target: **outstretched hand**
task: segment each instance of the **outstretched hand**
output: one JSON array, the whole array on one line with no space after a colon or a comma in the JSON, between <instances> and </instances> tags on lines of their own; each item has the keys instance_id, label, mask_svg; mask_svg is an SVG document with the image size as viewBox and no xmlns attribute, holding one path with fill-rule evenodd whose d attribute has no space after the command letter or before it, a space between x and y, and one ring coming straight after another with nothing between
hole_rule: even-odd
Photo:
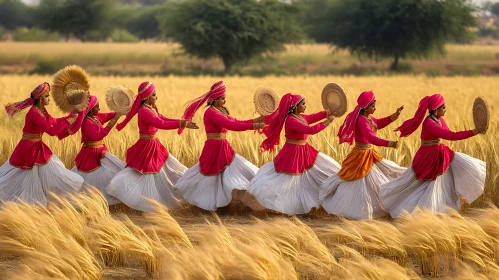
<instances>
[{"instance_id":1,"label":"outstretched hand","mask_svg":"<svg viewBox=\"0 0 499 280\"><path fill-rule=\"evenodd\" d=\"M189 122L186 126L187 128L192 129L199 129L199 128L196 123L192 122Z\"/></svg>"},{"instance_id":2,"label":"outstretched hand","mask_svg":"<svg viewBox=\"0 0 499 280\"><path fill-rule=\"evenodd\" d=\"M399 118L401 112L404 108L404 105L400 106L402 107L397 108L396 112L391 115L392 120L394 120L398 119L398 116Z\"/></svg>"}]
</instances>

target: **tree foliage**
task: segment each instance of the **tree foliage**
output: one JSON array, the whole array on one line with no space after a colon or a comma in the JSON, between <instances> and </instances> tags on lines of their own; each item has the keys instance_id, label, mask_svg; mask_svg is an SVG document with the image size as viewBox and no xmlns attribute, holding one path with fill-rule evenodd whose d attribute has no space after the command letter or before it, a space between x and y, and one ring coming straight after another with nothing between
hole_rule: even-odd
<instances>
[{"instance_id":1,"label":"tree foliage","mask_svg":"<svg viewBox=\"0 0 499 280\"><path fill-rule=\"evenodd\" d=\"M474 26L475 22L473 15L474 8L468 0L355 0L344 1L337 0L308 0L311 9L307 14L308 22L312 25L318 27L309 33L318 41L331 43L340 48L347 49L355 54L378 60L382 58L394 58L390 69L397 70L399 59L410 56L419 57L425 57L433 51L444 52L444 45L446 41L462 38L468 34L470 27Z\"/></svg>"},{"instance_id":2,"label":"tree foliage","mask_svg":"<svg viewBox=\"0 0 499 280\"><path fill-rule=\"evenodd\" d=\"M165 16L161 18L160 27L163 33L181 44L186 52L195 56L202 58L220 57L224 64L226 71L230 71L231 67L238 63L244 63L253 57L269 52L279 51L283 49L285 43L297 42L303 38L303 33L297 18L300 14L299 9L293 5L276 0L186 0L184 1L171 1L167 6Z\"/></svg>"},{"instance_id":3,"label":"tree foliage","mask_svg":"<svg viewBox=\"0 0 499 280\"><path fill-rule=\"evenodd\" d=\"M67 38L71 35L84 41L88 32L96 30L105 33L111 33L114 28L110 24L113 15L115 4L115 0L87 0L83 1L79 0L42 0L38 9L39 17L39 21L42 27L49 30L58 32Z\"/></svg>"},{"instance_id":4,"label":"tree foliage","mask_svg":"<svg viewBox=\"0 0 499 280\"><path fill-rule=\"evenodd\" d=\"M33 24L34 19L33 16L33 8L29 7L24 4L19 0L0 0L0 25L8 29L13 30L20 26L31 27Z\"/></svg>"}]
</instances>

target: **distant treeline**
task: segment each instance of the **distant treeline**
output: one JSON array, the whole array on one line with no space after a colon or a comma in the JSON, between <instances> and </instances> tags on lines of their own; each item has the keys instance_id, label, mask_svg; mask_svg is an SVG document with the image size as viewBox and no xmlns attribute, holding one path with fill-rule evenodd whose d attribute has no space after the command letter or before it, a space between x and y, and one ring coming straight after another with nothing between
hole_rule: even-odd
<instances>
[{"instance_id":1,"label":"distant treeline","mask_svg":"<svg viewBox=\"0 0 499 280\"><path fill-rule=\"evenodd\" d=\"M362 57L377 60L387 58L392 60L391 69L397 69L401 58L425 57L434 52L444 53L444 44L449 41L462 43L471 42L477 34L488 35L494 34L489 25L486 31L478 29L477 8L468 0L441 0L437 1L405 0L193 0L40 0L38 5L27 5L19 0L0 0L0 40L29 41L51 41L66 40L128 42L137 42L141 40L172 41L180 43L186 53L203 59L217 57L223 61L226 71L230 72L233 66L243 65L256 56L282 50L284 44L310 42L329 43ZM499 6L489 5L486 9L499 12Z\"/></svg>"}]
</instances>

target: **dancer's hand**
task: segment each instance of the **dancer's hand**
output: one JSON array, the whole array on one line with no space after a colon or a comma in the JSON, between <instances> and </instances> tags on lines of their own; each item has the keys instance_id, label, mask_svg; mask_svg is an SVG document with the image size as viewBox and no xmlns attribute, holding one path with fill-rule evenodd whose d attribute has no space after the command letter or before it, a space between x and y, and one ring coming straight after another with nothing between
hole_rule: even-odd
<instances>
[{"instance_id":1,"label":"dancer's hand","mask_svg":"<svg viewBox=\"0 0 499 280\"><path fill-rule=\"evenodd\" d=\"M477 128L473 129L473 135L481 134L485 134L486 131L483 129L478 128L476 127Z\"/></svg>"},{"instance_id":2,"label":"dancer's hand","mask_svg":"<svg viewBox=\"0 0 499 280\"><path fill-rule=\"evenodd\" d=\"M254 119L253 120L254 123L264 123L265 121L265 116L262 116L258 117Z\"/></svg>"},{"instance_id":3,"label":"dancer's hand","mask_svg":"<svg viewBox=\"0 0 499 280\"><path fill-rule=\"evenodd\" d=\"M199 128L196 123L192 122L189 122L186 126L187 128L192 129L199 129Z\"/></svg>"},{"instance_id":4,"label":"dancer's hand","mask_svg":"<svg viewBox=\"0 0 499 280\"><path fill-rule=\"evenodd\" d=\"M389 141L388 146L388 147L392 148L397 149L399 145L399 142L397 141Z\"/></svg>"},{"instance_id":5,"label":"dancer's hand","mask_svg":"<svg viewBox=\"0 0 499 280\"><path fill-rule=\"evenodd\" d=\"M404 105L400 106L402 107L397 108L396 112L391 115L390 116L390 117L392 120L393 121L397 119L398 119L398 116L399 118L401 112L404 108Z\"/></svg>"},{"instance_id":6,"label":"dancer's hand","mask_svg":"<svg viewBox=\"0 0 499 280\"><path fill-rule=\"evenodd\" d=\"M265 123L253 123L253 128L254 130L258 129L262 129L265 125Z\"/></svg>"}]
</instances>

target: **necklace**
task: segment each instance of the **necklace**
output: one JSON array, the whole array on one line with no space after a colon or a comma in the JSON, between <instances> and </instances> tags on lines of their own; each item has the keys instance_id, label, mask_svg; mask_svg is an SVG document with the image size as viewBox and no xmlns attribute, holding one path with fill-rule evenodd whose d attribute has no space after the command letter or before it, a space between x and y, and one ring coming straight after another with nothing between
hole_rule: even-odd
<instances>
[{"instance_id":1,"label":"necklace","mask_svg":"<svg viewBox=\"0 0 499 280\"><path fill-rule=\"evenodd\" d=\"M430 118L431 118L441 126L441 122L438 118L434 117L433 113L432 115L431 113Z\"/></svg>"},{"instance_id":2,"label":"necklace","mask_svg":"<svg viewBox=\"0 0 499 280\"><path fill-rule=\"evenodd\" d=\"M219 108L215 106L210 106L219 112L226 117L228 116L228 113L226 109L222 107L223 108Z\"/></svg>"},{"instance_id":3,"label":"necklace","mask_svg":"<svg viewBox=\"0 0 499 280\"><path fill-rule=\"evenodd\" d=\"M32 106L45 117L46 117L45 110L43 110L43 111L36 106Z\"/></svg>"},{"instance_id":4,"label":"necklace","mask_svg":"<svg viewBox=\"0 0 499 280\"><path fill-rule=\"evenodd\" d=\"M154 110L154 107L145 103L143 105L147 108L155 115L156 115L156 110Z\"/></svg>"},{"instance_id":5,"label":"necklace","mask_svg":"<svg viewBox=\"0 0 499 280\"><path fill-rule=\"evenodd\" d=\"M298 115L293 113L292 116L296 118L303 123L308 125L308 124L305 120L301 115Z\"/></svg>"},{"instance_id":6,"label":"necklace","mask_svg":"<svg viewBox=\"0 0 499 280\"><path fill-rule=\"evenodd\" d=\"M98 125L100 125L100 122L96 119L93 117L87 116L86 118L92 121Z\"/></svg>"}]
</instances>

